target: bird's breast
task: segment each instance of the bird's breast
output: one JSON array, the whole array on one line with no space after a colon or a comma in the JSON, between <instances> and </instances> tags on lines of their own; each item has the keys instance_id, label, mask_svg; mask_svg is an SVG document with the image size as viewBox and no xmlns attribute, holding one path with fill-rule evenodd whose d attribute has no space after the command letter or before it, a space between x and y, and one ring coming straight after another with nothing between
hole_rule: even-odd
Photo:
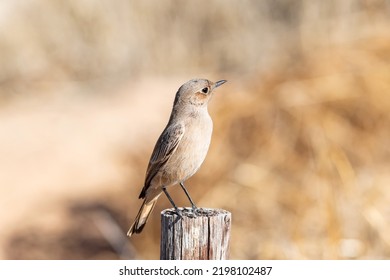
<instances>
[{"instance_id":1,"label":"bird's breast","mask_svg":"<svg viewBox=\"0 0 390 280\"><path fill-rule=\"evenodd\" d=\"M170 159L170 165L174 169L169 171L176 174L179 180L177 181L183 181L192 176L199 168L203 162L207 154L210 144L213 126L212 120L208 114L205 114L196 118L185 120L185 132L175 152Z\"/></svg>"}]
</instances>

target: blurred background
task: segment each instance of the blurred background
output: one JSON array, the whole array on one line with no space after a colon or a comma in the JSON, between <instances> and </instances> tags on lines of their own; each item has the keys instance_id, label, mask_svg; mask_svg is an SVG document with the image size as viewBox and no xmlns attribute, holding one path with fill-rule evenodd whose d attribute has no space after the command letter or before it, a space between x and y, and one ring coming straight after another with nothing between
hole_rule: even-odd
<instances>
[{"instance_id":1,"label":"blurred background","mask_svg":"<svg viewBox=\"0 0 390 280\"><path fill-rule=\"evenodd\" d=\"M228 83L217 91L209 107L214 123L214 133L208 156L200 171L186 183L198 207L224 208L232 213L231 259L389 259L390 253L390 0L352 0L336 1L306 0L249 0L153 1L101 0L40 0L34 1L2 0L0 7L0 259L159 259L160 211L171 206L162 196L143 233L128 240L125 235L142 202L138 199L149 158L156 140L167 122L174 96L180 85L192 78L227 79ZM189 206L185 194L178 188L170 192L178 205Z\"/></svg>"}]
</instances>

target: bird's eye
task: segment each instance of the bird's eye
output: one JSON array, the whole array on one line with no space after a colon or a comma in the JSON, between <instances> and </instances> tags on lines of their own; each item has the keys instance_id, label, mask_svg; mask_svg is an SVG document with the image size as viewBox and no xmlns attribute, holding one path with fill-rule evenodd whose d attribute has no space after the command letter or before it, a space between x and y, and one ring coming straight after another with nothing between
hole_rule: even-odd
<instances>
[{"instance_id":1,"label":"bird's eye","mask_svg":"<svg viewBox=\"0 0 390 280\"><path fill-rule=\"evenodd\" d=\"M204 93L208 93L208 90L210 90L206 87L202 89L203 94Z\"/></svg>"}]
</instances>

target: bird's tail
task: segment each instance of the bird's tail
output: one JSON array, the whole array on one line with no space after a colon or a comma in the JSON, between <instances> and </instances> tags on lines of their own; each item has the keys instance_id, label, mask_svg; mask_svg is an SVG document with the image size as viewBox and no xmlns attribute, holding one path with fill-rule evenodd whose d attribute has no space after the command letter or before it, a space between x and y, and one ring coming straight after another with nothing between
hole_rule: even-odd
<instances>
[{"instance_id":1,"label":"bird's tail","mask_svg":"<svg viewBox=\"0 0 390 280\"><path fill-rule=\"evenodd\" d=\"M143 229L150 215L150 214L154 208L157 201L157 198L154 199L148 202L144 201L136 217L134 222L130 228L127 233L127 236L131 237L130 236L135 233L140 233Z\"/></svg>"}]
</instances>

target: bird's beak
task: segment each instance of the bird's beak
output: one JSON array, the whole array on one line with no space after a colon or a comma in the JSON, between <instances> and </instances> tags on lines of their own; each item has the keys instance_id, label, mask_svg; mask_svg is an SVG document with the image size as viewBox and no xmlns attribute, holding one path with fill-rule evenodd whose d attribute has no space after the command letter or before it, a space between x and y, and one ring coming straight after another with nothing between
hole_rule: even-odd
<instances>
[{"instance_id":1,"label":"bird's beak","mask_svg":"<svg viewBox=\"0 0 390 280\"><path fill-rule=\"evenodd\" d=\"M227 82L227 80L219 80L221 81L217 81L214 85L214 88L216 88Z\"/></svg>"}]
</instances>

